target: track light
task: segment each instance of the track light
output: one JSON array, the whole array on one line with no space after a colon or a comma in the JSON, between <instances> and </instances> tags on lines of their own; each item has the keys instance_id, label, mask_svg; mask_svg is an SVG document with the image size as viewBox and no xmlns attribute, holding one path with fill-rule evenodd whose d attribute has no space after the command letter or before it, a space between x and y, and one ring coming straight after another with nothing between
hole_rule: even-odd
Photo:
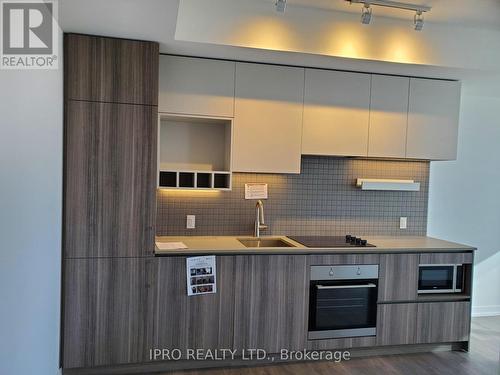
<instances>
[{"instance_id":1,"label":"track light","mask_svg":"<svg viewBox=\"0 0 500 375\"><path fill-rule=\"evenodd\" d=\"M276 0L275 7L277 12L284 13L286 8L286 0Z\"/></svg>"},{"instance_id":2,"label":"track light","mask_svg":"<svg viewBox=\"0 0 500 375\"><path fill-rule=\"evenodd\" d=\"M372 12L372 10L369 4L366 3L362 9L362 11L361 20L362 24L369 24L371 20Z\"/></svg>"},{"instance_id":3,"label":"track light","mask_svg":"<svg viewBox=\"0 0 500 375\"><path fill-rule=\"evenodd\" d=\"M396 1L390 0L344 0L350 3L364 4L362 11L361 22L364 24L369 24L371 20L372 11L371 6L376 6L400 9L405 10L415 11L416 13L414 17L414 29L418 31L422 30L424 24L424 20L423 13L431 11L431 7L424 5L416 4L412 4L405 2Z\"/></svg>"},{"instance_id":4,"label":"track light","mask_svg":"<svg viewBox=\"0 0 500 375\"><path fill-rule=\"evenodd\" d=\"M421 31L423 27L424 23L424 18L422 12L423 11L416 11L416 13L414 17L414 29L417 31Z\"/></svg>"}]
</instances>

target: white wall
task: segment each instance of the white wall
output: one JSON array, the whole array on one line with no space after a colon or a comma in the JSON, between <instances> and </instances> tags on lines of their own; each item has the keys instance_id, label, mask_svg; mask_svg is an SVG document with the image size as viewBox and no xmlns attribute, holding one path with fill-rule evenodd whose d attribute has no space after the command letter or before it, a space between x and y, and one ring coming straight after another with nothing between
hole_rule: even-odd
<instances>
[{"instance_id":1,"label":"white wall","mask_svg":"<svg viewBox=\"0 0 500 375\"><path fill-rule=\"evenodd\" d=\"M61 242L62 166L62 69L55 71L14 71L0 70L0 374L12 375L23 374L52 375L58 373L59 345Z\"/></svg>"},{"instance_id":2,"label":"white wall","mask_svg":"<svg viewBox=\"0 0 500 375\"><path fill-rule=\"evenodd\" d=\"M383 17L381 8L374 9L373 22L369 25L360 25L360 12L350 13L290 5L284 14L274 11L272 1L256 0L214 0L202 2L195 0L180 0L175 36L175 40L265 49L368 60L457 68L470 67L487 70L497 70L500 57L500 32L484 29L465 27L456 24L432 23L433 13L426 15L426 22L423 30L416 33L412 26L413 16L410 11L407 18L399 19Z\"/></svg>"},{"instance_id":3,"label":"white wall","mask_svg":"<svg viewBox=\"0 0 500 375\"><path fill-rule=\"evenodd\" d=\"M459 138L458 159L452 162L431 162L431 173L428 230L429 235L464 243L478 247L475 259L473 301L473 314L478 315L500 314L500 111L500 97L472 95L468 94L468 85L464 83L461 108Z\"/></svg>"}]
</instances>

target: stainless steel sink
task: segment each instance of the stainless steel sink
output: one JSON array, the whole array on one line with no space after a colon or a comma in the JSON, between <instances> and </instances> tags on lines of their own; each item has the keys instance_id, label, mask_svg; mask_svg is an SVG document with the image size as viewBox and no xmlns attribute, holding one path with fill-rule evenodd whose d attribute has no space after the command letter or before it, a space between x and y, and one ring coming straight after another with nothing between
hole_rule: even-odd
<instances>
[{"instance_id":1,"label":"stainless steel sink","mask_svg":"<svg viewBox=\"0 0 500 375\"><path fill-rule=\"evenodd\" d=\"M285 247L295 247L294 245L280 238L240 238L237 240L246 247L255 248L264 247L262 248Z\"/></svg>"}]
</instances>

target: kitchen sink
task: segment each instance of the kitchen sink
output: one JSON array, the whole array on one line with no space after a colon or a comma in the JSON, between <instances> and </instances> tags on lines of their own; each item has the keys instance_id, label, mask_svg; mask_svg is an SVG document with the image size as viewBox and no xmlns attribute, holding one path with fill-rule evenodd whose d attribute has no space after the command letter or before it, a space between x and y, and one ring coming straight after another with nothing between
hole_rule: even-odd
<instances>
[{"instance_id":1,"label":"kitchen sink","mask_svg":"<svg viewBox=\"0 0 500 375\"><path fill-rule=\"evenodd\" d=\"M237 240L246 247L254 248L264 247L262 248L285 247L295 247L294 245L280 238L240 238Z\"/></svg>"}]
</instances>

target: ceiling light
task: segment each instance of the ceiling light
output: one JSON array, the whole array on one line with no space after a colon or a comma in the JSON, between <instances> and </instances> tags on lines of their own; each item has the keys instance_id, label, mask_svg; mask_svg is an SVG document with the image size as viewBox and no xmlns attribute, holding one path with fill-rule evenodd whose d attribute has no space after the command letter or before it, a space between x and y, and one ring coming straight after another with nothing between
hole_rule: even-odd
<instances>
[{"instance_id":1,"label":"ceiling light","mask_svg":"<svg viewBox=\"0 0 500 375\"><path fill-rule=\"evenodd\" d=\"M286 8L286 0L277 0L275 4L276 8L276 11L279 12L284 13Z\"/></svg>"},{"instance_id":2,"label":"ceiling light","mask_svg":"<svg viewBox=\"0 0 500 375\"><path fill-rule=\"evenodd\" d=\"M364 24L369 24L371 20L372 11L371 6L377 6L400 9L406 10L415 11L416 13L414 17L414 26L415 30L419 31L423 29L424 20L423 13L431 10L431 7L423 5L406 3L407 2L403 2L388 0L344 0L350 3L364 4L362 11L361 22Z\"/></svg>"},{"instance_id":3,"label":"ceiling light","mask_svg":"<svg viewBox=\"0 0 500 375\"><path fill-rule=\"evenodd\" d=\"M414 17L414 28L417 32L418 31L422 30L424 23L424 18L422 12L423 11L417 11Z\"/></svg>"},{"instance_id":4,"label":"ceiling light","mask_svg":"<svg viewBox=\"0 0 500 375\"><path fill-rule=\"evenodd\" d=\"M369 24L371 20L372 12L372 10L369 4L365 4L362 10L361 20L362 24Z\"/></svg>"}]
</instances>

